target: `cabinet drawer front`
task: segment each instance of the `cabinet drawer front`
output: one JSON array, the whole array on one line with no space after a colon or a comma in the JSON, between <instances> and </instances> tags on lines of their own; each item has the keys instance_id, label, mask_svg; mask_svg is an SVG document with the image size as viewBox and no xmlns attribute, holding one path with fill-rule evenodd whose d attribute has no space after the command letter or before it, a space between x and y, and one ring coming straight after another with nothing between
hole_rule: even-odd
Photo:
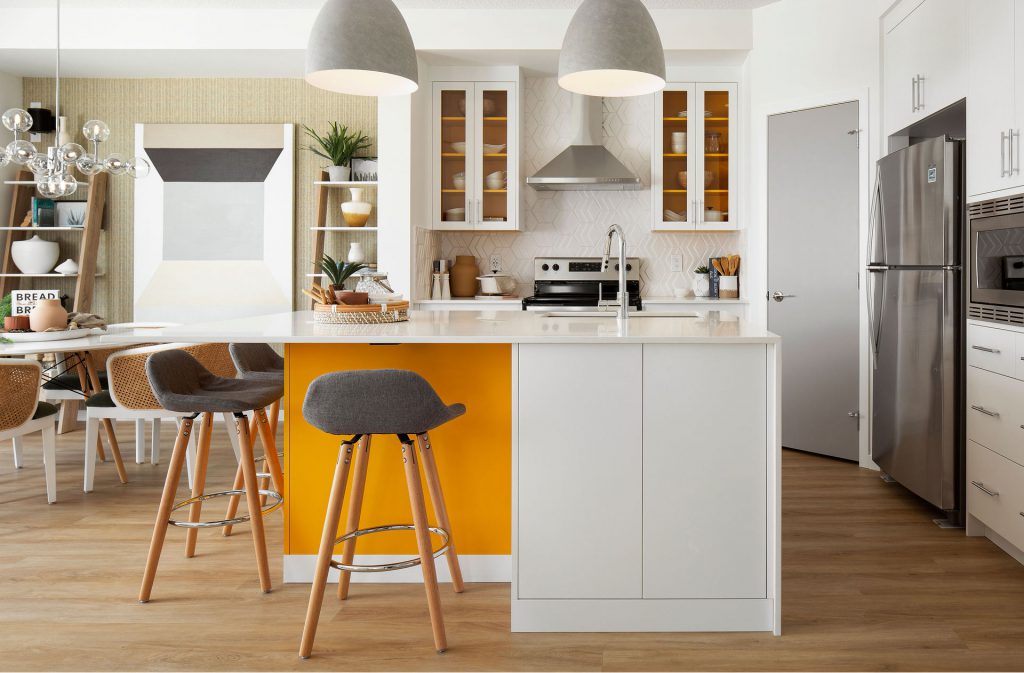
<instances>
[{"instance_id":1,"label":"cabinet drawer front","mask_svg":"<svg viewBox=\"0 0 1024 673\"><path fill-rule=\"evenodd\" d=\"M1024 468L972 441L968 441L967 454L967 500L968 512L1017 547L1024 549L1024 498Z\"/></svg>"},{"instance_id":2,"label":"cabinet drawer front","mask_svg":"<svg viewBox=\"0 0 1024 673\"><path fill-rule=\"evenodd\" d=\"M1014 371L1011 375L1018 379L1024 380L1024 334L1016 333L1015 336L1015 346L1013 358L1014 364Z\"/></svg>"},{"instance_id":3,"label":"cabinet drawer front","mask_svg":"<svg viewBox=\"0 0 1024 673\"><path fill-rule=\"evenodd\" d=\"M1024 465L1024 408L1024 382L970 366L967 373L967 398L966 423L967 437L1017 463Z\"/></svg>"},{"instance_id":4,"label":"cabinet drawer front","mask_svg":"<svg viewBox=\"0 0 1024 673\"><path fill-rule=\"evenodd\" d=\"M1015 351L1015 333L1009 331L974 325L968 325L967 336L967 361L969 365L1009 376L1013 376L1016 372Z\"/></svg>"}]
</instances>

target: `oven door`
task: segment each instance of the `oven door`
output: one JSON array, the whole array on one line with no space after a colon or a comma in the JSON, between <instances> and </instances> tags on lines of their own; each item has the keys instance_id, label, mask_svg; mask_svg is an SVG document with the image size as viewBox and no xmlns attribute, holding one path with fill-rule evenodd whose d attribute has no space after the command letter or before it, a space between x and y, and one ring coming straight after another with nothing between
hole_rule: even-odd
<instances>
[{"instance_id":1,"label":"oven door","mask_svg":"<svg viewBox=\"0 0 1024 673\"><path fill-rule=\"evenodd\" d=\"M1024 307L1024 212L1016 212L972 217L970 227L971 303Z\"/></svg>"}]
</instances>

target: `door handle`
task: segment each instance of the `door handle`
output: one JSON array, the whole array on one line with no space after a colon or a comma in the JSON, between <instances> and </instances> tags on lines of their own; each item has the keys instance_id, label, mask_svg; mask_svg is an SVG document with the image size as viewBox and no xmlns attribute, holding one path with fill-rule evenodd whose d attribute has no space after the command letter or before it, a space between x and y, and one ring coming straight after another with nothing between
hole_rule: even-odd
<instances>
[{"instance_id":1,"label":"door handle","mask_svg":"<svg viewBox=\"0 0 1024 673\"><path fill-rule=\"evenodd\" d=\"M1001 415L997 412L995 412L978 405L971 405L972 409L981 413L988 416L997 418Z\"/></svg>"},{"instance_id":2,"label":"door handle","mask_svg":"<svg viewBox=\"0 0 1024 673\"><path fill-rule=\"evenodd\" d=\"M915 75L912 80L912 112L916 112L918 108L917 105L918 79Z\"/></svg>"},{"instance_id":3,"label":"door handle","mask_svg":"<svg viewBox=\"0 0 1024 673\"><path fill-rule=\"evenodd\" d=\"M922 76L918 75L917 78L917 102L915 111L919 111L925 108L923 101L923 83L926 79Z\"/></svg>"},{"instance_id":4,"label":"door handle","mask_svg":"<svg viewBox=\"0 0 1024 673\"><path fill-rule=\"evenodd\" d=\"M1001 172L1000 177L1007 177L1010 173L1006 167L1007 149L1006 149L1008 138L1007 132L1001 132L1000 145Z\"/></svg>"},{"instance_id":5,"label":"door handle","mask_svg":"<svg viewBox=\"0 0 1024 673\"><path fill-rule=\"evenodd\" d=\"M976 345L971 345L973 350L981 351L986 353L995 354L999 354L1001 351L997 349Z\"/></svg>"},{"instance_id":6,"label":"door handle","mask_svg":"<svg viewBox=\"0 0 1024 673\"><path fill-rule=\"evenodd\" d=\"M988 488L981 482L975 481L970 482L977 488L986 494L990 496L995 497L999 496L999 491L994 491Z\"/></svg>"},{"instance_id":7,"label":"door handle","mask_svg":"<svg viewBox=\"0 0 1024 673\"><path fill-rule=\"evenodd\" d=\"M1020 174L1020 131L1011 129L1009 135L1009 175Z\"/></svg>"},{"instance_id":8,"label":"door handle","mask_svg":"<svg viewBox=\"0 0 1024 673\"><path fill-rule=\"evenodd\" d=\"M781 302L788 298L795 298L797 295L789 294L785 294L780 291L776 291L770 294L770 298L777 302Z\"/></svg>"}]
</instances>

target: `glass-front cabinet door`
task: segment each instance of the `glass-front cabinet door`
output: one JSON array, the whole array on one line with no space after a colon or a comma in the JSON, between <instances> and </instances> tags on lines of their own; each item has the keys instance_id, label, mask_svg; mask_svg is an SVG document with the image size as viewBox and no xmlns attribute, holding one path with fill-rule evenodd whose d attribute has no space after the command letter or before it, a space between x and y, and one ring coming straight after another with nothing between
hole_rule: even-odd
<instances>
[{"instance_id":1,"label":"glass-front cabinet door","mask_svg":"<svg viewBox=\"0 0 1024 673\"><path fill-rule=\"evenodd\" d=\"M707 231L736 229L735 156L736 123L736 84L670 83L657 97L652 169L653 181L654 231Z\"/></svg>"},{"instance_id":2,"label":"glass-front cabinet door","mask_svg":"<svg viewBox=\"0 0 1024 673\"><path fill-rule=\"evenodd\" d=\"M445 230L518 230L519 171L518 166L518 114L515 84L510 82L434 82L434 109L433 228Z\"/></svg>"},{"instance_id":3,"label":"glass-front cabinet door","mask_svg":"<svg viewBox=\"0 0 1024 673\"><path fill-rule=\"evenodd\" d=\"M699 172L703 179L702 191L695 193L699 200L695 223L697 230L735 229L734 217L735 213L734 184L733 173L735 172L733 146L736 135L737 122L735 112L736 84L698 84L697 91L701 110L703 127L698 149L700 161Z\"/></svg>"},{"instance_id":4,"label":"glass-front cabinet door","mask_svg":"<svg viewBox=\"0 0 1024 673\"><path fill-rule=\"evenodd\" d=\"M436 83L433 94L434 102L434 206L433 211L434 229L464 229L471 221L470 207L472 186L475 182L473 174L474 163L467 158L472 157L471 146L475 142L473 120L474 87L473 83Z\"/></svg>"}]
</instances>

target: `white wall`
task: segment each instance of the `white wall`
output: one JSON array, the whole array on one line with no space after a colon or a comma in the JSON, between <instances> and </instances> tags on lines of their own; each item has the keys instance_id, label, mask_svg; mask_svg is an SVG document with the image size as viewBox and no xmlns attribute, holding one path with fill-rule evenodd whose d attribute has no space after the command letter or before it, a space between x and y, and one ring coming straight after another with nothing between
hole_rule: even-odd
<instances>
[{"instance_id":1,"label":"white wall","mask_svg":"<svg viewBox=\"0 0 1024 673\"><path fill-rule=\"evenodd\" d=\"M860 254L864 255L874 161L880 157L881 136L879 17L883 3L854 0L783 0L753 11L754 46L746 63L751 115L751 160L748 165L750 227L748 234L750 260L748 286L755 301L751 308L751 318L766 321L767 301L759 299L766 297L767 201L767 118L770 114L856 99L866 101L866 119L861 119L861 145L868 148L862 161L861 237ZM866 342L861 349L861 412L864 416L868 410ZM865 421L861 435L861 465L871 466L867 451L867 425ZM862 296L861 303L862 334L866 335L866 315Z\"/></svg>"},{"instance_id":2,"label":"white wall","mask_svg":"<svg viewBox=\"0 0 1024 673\"><path fill-rule=\"evenodd\" d=\"M22 98L23 94L21 78L12 76L4 73L0 73L0 113L12 107L23 107ZM17 171L17 167L10 164L0 170L0 222L0 226L7 226L9 214L12 187L1 183L6 180L13 179ZM13 136L0 126L0 134L3 138L2 143L7 144Z\"/></svg>"}]
</instances>

